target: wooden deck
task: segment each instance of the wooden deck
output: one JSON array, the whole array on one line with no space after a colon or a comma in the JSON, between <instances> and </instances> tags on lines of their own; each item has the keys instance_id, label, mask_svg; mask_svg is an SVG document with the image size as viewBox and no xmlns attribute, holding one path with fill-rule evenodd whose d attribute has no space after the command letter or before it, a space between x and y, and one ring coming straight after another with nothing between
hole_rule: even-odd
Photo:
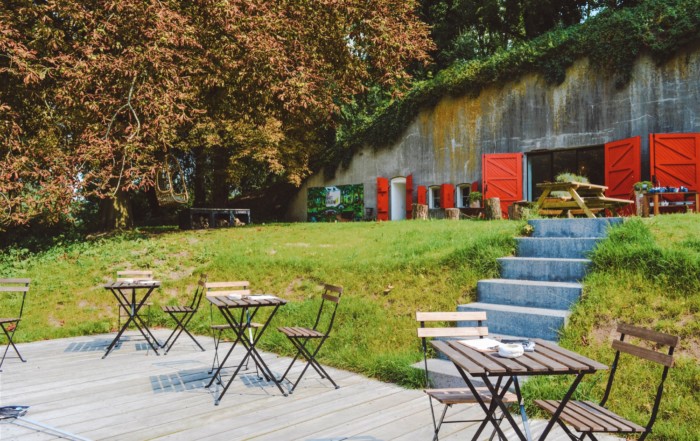
<instances>
[{"instance_id":1,"label":"wooden deck","mask_svg":"<svg viewBox=\"0 0 700 441\"><path fill-rule=\"evenodd\" d=\"M184 335L168 355L156 356L140 336L131 331L128 336L105 360L101 358L113 335L88 336L17 345L27 362L22 364L15 356L7 359L0 374L0 406L25 405L31 407L23 419L0 419L0 440L36 441L60 439L48 429L31 425L25 419L87 439L100 440L296 440L319 441L349 440L362 441L397 440L430 440L432 430L427 397L419 390L409 390L329 367L329 372L341 387L337 390L313 372L308 372L292 396L284 397L274 385L260 381L252 370L237 378L219 405L214 406L214 394L219 388L205 389L213 356L213 340L205 336L199 339L208 351L202 352ZM472 423L447 424L440 432L444 441L470 439L476 426ZM290 359L269 354L262 355L277 374L284 371ZM544 421L531 421L531 429L535 437L544 429ZM463 412L464 416L480 417L481 412L475 406ZM567 439L559 428L548 439L560 441ZM162 339L168 331L158 330L155 334ZM606 440L618 439L613 437L600 437Z\"/></svg>"}]
</instances>

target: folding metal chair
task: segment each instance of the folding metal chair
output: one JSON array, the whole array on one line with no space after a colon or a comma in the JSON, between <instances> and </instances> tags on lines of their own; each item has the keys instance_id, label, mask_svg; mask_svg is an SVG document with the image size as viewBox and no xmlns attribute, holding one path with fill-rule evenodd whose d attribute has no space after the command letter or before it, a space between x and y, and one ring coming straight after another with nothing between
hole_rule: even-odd
<instances>
[{"instance_id":1,"label":"folding metal chair","mask_svg":"<svg viewBox=\"0 0 700 441\"><path fill-rule=\"evenodd\" d=\"M486 321L486 312L416 312L416 320L421 324L417 329L418 336L421 340L424 361L425 383L426 388L424 392L428 395L434 431L433 441L437 441L442 424L449 423L481 422L485 419L468 420L464 419L454 420L445 420L448 411L454 404L467 404L474 405L479 403L469 387L453 388L431 388L428 365L428 350L427 339L432 338L482 338L488 335L488 328L482 323ZM460 322L474 323L478 326L426 327L427 322L453 323ZM487 387L477 387L475 389L485 402L491 402L491 393ZM503 403L518 403L517 395L506 391L502 399ZM444 406L441 415L437 418L435 408L437 402ZM503 419L503 415L496 419L499 423ZM493 438L496 432L494 429L489 439Z\"/></svg>"},{"instance_id":2,"label":"folding metal chair","mask_svg":"<svg viewBox=\"0 0 700 441\"><path fill-rule=\"evenodd\" d=\"M183 331L187 334L202 351L206 350L202 346L190 332L187 328L187 326L199 308L206 286L207 275L202 273L189 305L162 306L163 312L169 314L175 322L176 326L165 342L162 347L166 348L165 355L172 348Z\"/></svg>"},{"instance_id":3,"label":"folding metal chair","mask_svg":"<svg viewBox=\"0 0 700 441\"><path fill-rule=\"evenodd\" d=\"M593 433L642 434L637 440L642 441L652 432L652 428L657 416L663 392L663 387L670 368L674 365L673 355L674 349L679 343L678 337L624 324L619 324L617 330L620 334L619 340L613 340L612 348L616 350L614 361L611 367L606 388L600 404L596 404L590 401L568 401L562 410L560 401L550 400L536 400L535 404L553 415L558 423L572 440L583 440L586 436L593 440L598 440ZM625 353L662 366L661 374L649 420L645 426L641 426L622 417L605 408L620 361L620 353ZM628 336L646 344L638 345L624 339ZM569 428L570 427L581 433L580 437L573 434ZM664 346L669 348L666 353L661 350Z\"/></svg>"},{"instance_id":4,"label":"folding metal chair","mask_svg":"<svg viewBox=\"0 0 700 441\"><path fill-rule=\"evenodd\" d=\"M0 280L0 294L2 294L3 300L8 306L2 309L9 312L10 317L0 317L0 326L4 334L8 341L0 363L1 368L11 345L21 362L27 362L21 355L14 343L13 338L22 317L27 292L29 291L29 285L32 279L18 278L6 278ZM20 312L16 313L17 309Z\"/></svg>"},{"instance_id":5,"label":"folding metal chair","mask_svg":"<svg viewBox=\"0 0 700 441\"><path fill-rule=\"evenodd\" d=\"M328 284L325 284L320 307L314 324L312 328L300 327L282 327L278 328L291 342L297 350L297 352L287 369L279 380L280 381L284 380L298 358L302 356L306 359L307 363L289 392L291 395L310 365L313 367L322 379L327 378L337 390L339 387L316 360L316 356L328 337L331 331L341 296L344 288ZM311 341L316 341L315 349L313 349L313 344L309 345Z\"/></svg>"},{"instance_id":6,"label":"folding metal chair","mask_svg":"<svg viewBox=\"0 0 700 441\"><path fill-rule=\"evenodd\" d=\"M149 270L124 270L120 271L117 271L117 281L122 281L131 280L135 282L146 280L153 280L153 271ZM121 318L129 318L129 311L125 310L120 304L118 312L118 324L117 328L121 329ZM150 310L152 303L147 301L144 305L147 309L147 322L150 327Z\"/></svg>"},{"instance_id":7,"label":"folding metal chair","mask_svg":"<svg viewBox=\"0 0 700 441\"><path fill-rule=\"evenodd\" d=\"M240 296L246 296L251 294L249 281L231 281L229 282L210 282L205 284L206 292L206 297L229 296L227 295ZM210 303L210 329L214 338L215 352L210 372L210 374L225 364L233 348L226 355L223 360L219 360L218 350L225 331L232 329L230 324L226 323L214 323L213 304ZM257 334L257 330L263 326L262 324L241 318L240 323L245 324L250 342L254 340ZM240 363L248 369L248 356ZM237 344L238 340L234 340L233 347Z\"/></svg>"}]
</instances>

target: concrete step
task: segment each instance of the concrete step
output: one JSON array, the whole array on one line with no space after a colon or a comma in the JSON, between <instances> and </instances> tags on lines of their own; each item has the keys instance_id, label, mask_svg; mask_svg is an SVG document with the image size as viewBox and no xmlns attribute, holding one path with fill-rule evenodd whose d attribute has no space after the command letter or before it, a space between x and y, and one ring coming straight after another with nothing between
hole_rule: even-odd
<instances>
[{"instance_id":1,"label":"concrete step","mask_svg":"<svg viewBox=\"0 0 700 441\"><path fill-rule=\"evenodd\" d=\"M566 258L585 258L595 247L600 238L562 238L556 237L552 238L546 237L519 237L515 239L518 243L518 257Z\"/></svg>"},{"instance_id":2,"label":"concrete step","mask_svg":"<svg viewBox=\"0 0 700 441\"><path fill-rule=\"evenodd\" d=\"M596 218L592 219L586 218L576 219L537 219L529 220L527 223L534 227L534 232L533 237L567 237L571 238L576 237L606 237L609 227L620 224L624 221L622 218Z\"/></svg>"},{"instance_id":3,"label":"concrete step","mask_svg":"<svg viewBox=\"0 0 700 441\"><path fill-rule=\"evenodd\" d=\"M485 311L487 315L487 324L490 334L505 334L519 337L540 338L554 341L558 341L558 333L565 325L571 312L564 310L525 307L476 302L458 306L457 311Z\"/></svg>"},{"instance_id":4,"label":"concrete step","mask_svg":"<svg viewBox=\"0 0 700 441\"><path fill-rule=\"evenodd\" d=\"M501 278L508 279L560 282L576 282L582 280L586 274L591 262L589 259L536 258L534 257L506 257L498 259L501 269Z\"/></svg>"},{"instance_id":5,"label":"concrete step","mask_svg":"<svg viewBox=\"0 0 700 441\"><path fill-rule=\"evenodd\" d=\"M582 291L582 285L578 283L537 281L506 279L488 279L477 281L477 297L479 302L506 305L567 310L580 298Z\"/></svg>"}]
</instances>

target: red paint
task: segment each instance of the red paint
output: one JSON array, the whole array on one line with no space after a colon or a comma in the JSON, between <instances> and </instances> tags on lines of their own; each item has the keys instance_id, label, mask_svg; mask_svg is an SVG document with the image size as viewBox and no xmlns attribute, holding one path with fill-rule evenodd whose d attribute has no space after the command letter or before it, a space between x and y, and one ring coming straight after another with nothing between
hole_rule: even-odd
<instances>
[{"instance_id":1,"label":"red paint","mask_svg":"<svg viewBox=\"0 0 700 441\"><path fill-rule=\"evenodd\" d=\"M605 184L608 188L606 192L606 196L614 198L634 200L634 194L633 185L637 182L641 180L641 138L639 136L615 141L605 144ZM636 210L632 204L618 211L620 215L629 216L635 214Z\"/></svg>"},{"instance_id":2,"label":"red paint","mask_svg":"<svg viewBox=\"0 0 700 441\"><path fill-rule=\"evenodd\" d=\"M700 133L679 133L677 134L654 134L650 135L650 170L653 182L657 185L665 187L678 187L683 186L692 191L698 191L700 182Z\"/></svg>"},{"instance_id":3,"label":"red paint","mask_svg":"<svg viewBox=\"0 0 700 441\"><path fill-rule=\"evenodd\" d=\"M454 208L454 186L450 184L442 184L440 189L441 195L441 208L445 209L448 208Z\"/></svg>"},{"instance_id":4,"label":"red paint","mask_svg":"<svg viewBox=\"0 0 700 441\"><path fill-rule=\"evenodd\" d=\"M500 199L501 209L503 217L507 219L508 207L515 202L523 199L523 176L522 171L523 153L509 153L507 154L486 154L482 155L482 178L483 200L496 197Z\"/></svg>"},{"instance_id":5,"label":"red paint","mask_svg":"<svg viewBox=\"0 0 700 441\"><path fill-rule=\"evenodd\" d=\"M387 178L377 177L377 220L384 221L389 221L389 182Z\"/></svg>"},{"instance_id":6,"label":"red paint","mask_svg":"<svg viewBox=\"0 0 700 441\"><path fill-rule=\"evenodd\" d=\"M406 178L406 218L411 220L412 216L413 194L413 186L412 175L408 175Z\"/></svg>"}]
</instances>

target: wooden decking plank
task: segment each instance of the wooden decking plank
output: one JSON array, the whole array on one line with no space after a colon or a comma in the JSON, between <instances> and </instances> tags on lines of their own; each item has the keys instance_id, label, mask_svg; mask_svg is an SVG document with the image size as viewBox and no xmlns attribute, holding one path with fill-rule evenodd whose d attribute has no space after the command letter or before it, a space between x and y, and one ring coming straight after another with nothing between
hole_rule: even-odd
<instances>
[{"instance_id":1,"label":"wooden decking plank","mask_svg":"<svg viewBox=\"0 0 700 441\"><path fill-rule=\"evenodd\" d=\"M425 434L429 440L432 428L427 396L420 390L408 390L340 370L328 368L331 375L341 388L337 390L312 370L307 371L300 385L290 397L284 397L275 386L246 386L242 377L236 379L218 407L214 405L214 394L203 387L213 356L213 339L207 336L197 337L208 351L202 352L195 347L183 344L166 356L155 356L152 351L137 350L147 343L130 329L128 341L105 359L101 358L113 334L20 344L19 349L28 360L26 364L9 358L3 366L1 404L29 405L30 409L26 417L57 429L94 439L135 440L151 439L170 440L211 439L294 439L295 434L307 439L327 440L347 436L381 439L416 439L416 434ZM17 423L3 422L0 426L0 438L24 441L57 439L53 435L32 430ZM441 432L441 439L469 439L476 424L446 424ZM273 371L280 374L292 359L265 353L263 357ZM294 381L305 364L296 363L290 375ZM163 341L167 336L168 330L154 329L156 336ZM466 411L481 416L481 410L475 406L454 406L471 409ZM232 357L240 359L244 350L239 346ZM94 344L103 340L104 346Z\"/></svg>"}]
</instances>

